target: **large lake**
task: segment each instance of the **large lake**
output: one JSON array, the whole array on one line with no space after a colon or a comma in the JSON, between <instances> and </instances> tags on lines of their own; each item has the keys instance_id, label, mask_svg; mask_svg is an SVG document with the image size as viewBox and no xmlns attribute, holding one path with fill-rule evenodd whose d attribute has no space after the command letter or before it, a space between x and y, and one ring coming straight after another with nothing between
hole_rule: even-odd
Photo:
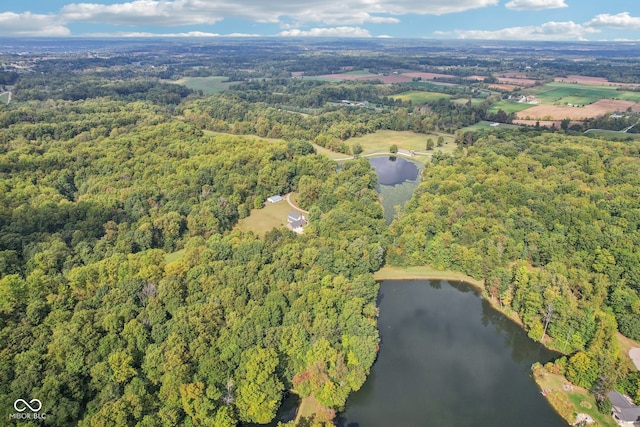
<instances>
[{"instance_id":1,"label":"large lake","mask_svg":"<svg viewBox=\"0 0 640 427\"><path fill-rule=\"evenodd\" d=\"M338 419L338 425L346 427L368 427L479 426L558 427L567 425L546 402L530 375L530 367L535 361L546 362L555 355L529 339L521 328L495 310L468 285L443 281L384 281L379 292L381 348L371 373L361 390L350 396L345 411Z\"/></svg>"},{"instance_id":2,"label":"large lake","mask_svg":"<svg viewBox=\"0 0 640 427\"><path fill-rule=\"evenodd\" d=\"M377 189L382 197L382 203L387 224L391 223L394 217L396 210L396 206L402 207L412 196L420 181L420 170L424 166L420 163L393 156L382 156L369 158L370 163L378 175L378 180L379 184Z\"/></svg>"}]
</instances>

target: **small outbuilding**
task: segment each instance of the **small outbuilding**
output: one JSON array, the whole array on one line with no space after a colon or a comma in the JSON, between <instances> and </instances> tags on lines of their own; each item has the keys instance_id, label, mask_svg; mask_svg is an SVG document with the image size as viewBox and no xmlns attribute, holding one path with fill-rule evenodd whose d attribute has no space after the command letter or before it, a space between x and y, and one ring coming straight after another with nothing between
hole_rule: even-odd
<instances>
[{"instance_id":1,"label":"small outbuilding","mask_svg":"<svg viewBox=\"0 0 640 427\"><path fill-rule=\"evenodd\" d=\"M271 203L276 203L281 201L284 199L279 195L275 195L267 198L267 201Z\"/></svg>"}]
</instances>

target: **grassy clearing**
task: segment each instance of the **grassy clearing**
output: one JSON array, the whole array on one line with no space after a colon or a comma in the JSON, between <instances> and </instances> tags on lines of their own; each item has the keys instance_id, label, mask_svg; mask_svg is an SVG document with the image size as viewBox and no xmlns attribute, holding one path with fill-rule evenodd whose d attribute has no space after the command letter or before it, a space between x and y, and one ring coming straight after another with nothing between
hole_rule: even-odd
<instances>
[{"instance_id":1,"label":"grassy clearing","mask_svg":"<svg viewBox=\"0 0 640 427\"><path fill-rule=\"evenodd\" d=\"M483 282L461 273L453 271L445 271L437 270L427 266L402 267L386 266L374 273L375 280L410 280L414 279L437 280L462 281L470 284L480 289L484 289Z\"/></svg>"},{"instance_id":2,"label":"grassy clearing","mask_svg":"<svg viewBox=\"0 0 640 427\"><path fill-rule=\"evenodd\" d=\"M367 75L374 74L367 70L354 70L350 71L342 73L340 74L351 75Z\"/></svg>"},{"instance_id":3,"label":"grassy clearing","mask_svg":"<svg viewBox=\"0 0 640 427\"><path fill-rule=\"evenodd\" d=\"M209 77L185 77L172 83L175 83L183 85L193 90L201 90L206 95L215 94L227 89L233 82L228 82L228 77L220 76L213 76Z\"/></svg>"},{"instance_id":4,"label":"grassy clearing","mask_svg":"<svg viewBox=\"0 0 640 427\"><path fill-rule=\"evenodd\" d=\"M587 136L588 135L596 136L604 139L613 140L626 140L630 138L636 140L640 140L640 134L625 133L617 131L604 130L600 129L592 129L587 132Z\"/></svg>"},{"instance_id":5,"label":"grassy clearing","mask_svg":"<svg viewBox=\"0 0 640 427\"><path fill-rule=\"evenodd\" d=\"M0 103L8 104L7 103L9 98L9 94L5 92L6 93L0 94Z\"/></svg>"},{"instance_id":6,"label":"grassy clearing","mask_svg":"<svg viewBox=\"0 0 640 427\"><path fill-rule=\"evenodd\" d=\"M482 121L462 129L460 130L465 131L488 130L497 130L507 128L511 129L520 128L521 126L509 124L501 124L498 126L490 126L494 122Z\"/></svg>"},{"instance_id":7,"label":"grassy clearing","mask_svg":"<svg viewBox=\"0 0 640 427\"><path fill-rule=\"evenodd\" d=\"M207 130L203 130L204 134L207 135L214 136L218 135L233 136L239 138L243 138L251 140L255 140L268 142L275 143L284 142L284 140L282 139L262 137L256 135L248 134L243 134L241 135L229 133L219 132Z\"/></svg>"},{"instance_id":8,"label":"grassy clearing","mask_svg":"<svg viewBox=\"0 0 640 427\"><path fill-rule=\"evenodd\" d=\"M435 92L415 91L411 91L400 94L394 95L393 98L402 100L404 102L410 101L414 104L422 104L439 100L447 98L451 98L451 95L442 93Z\"/></svg>"},{"instance_id":9,"label":"grassy clearing","mask_svg":"<svg viewBox=\"0 0 640 427\"><path fill-rule=\"evenodd\" d=\"M590 415L598 426L607 427L615 427L617 425L611 416L602 414L598 412L595 400L585 389L573 385L570 391L564 388L564 385L569 383L563 376L551 373L542 367L536 367L533 372L533 378L541 389L547 391L546 399L559 414L570 423L575 422L577 413L584 413Z\"/></svg>"},{"instance_id":10,"label":"grassy clearing","mask_svg":"<svg viewBox=\"0 0 640 427\"><path fill-rule=\"evenodd\" d=\"M332 411L325 407L312 396L307 396L302 399L295 418L294 425L298 426L307 425L317 425L312 421L314 421L323 425L334 425L331 423L332 415L331 417Z\"/></svg>"},{"instance_id":11,"label":"grassy clearing","mask_svg":"<svg viewBox=\"0 0 640 427\"><path fill-rule=\"evenodd\" d=\"M500 109L508 114L520 112L533 107L534 105L526 103L520 103L503 100L491 105L488 111L493 113L497 113Z\"/></svg>"},{"instance_id":12,"label":"grassy clearing","mask_svg":"<svg viewBox=\"0 0 640 427\"><path fill-rule=\"evenodd\" d=\"M618 332L617 335L617 341L620 347L620 353L625 361L626 366L631 370L635 370L637 369L629 356L629 351L633 348L640 348L640 341L635 341L631 339L626 337Z\"/></svg>"},{"instance_id":13,"label":"grassy clearing","mask_svg":"<svg viewBox=\"0 0 640 427\"><path fill-rule=\"evenodd\" d=\"M287 215L292 209L290 205L284 200L277 203L271 203L267 202L265 207L261 209L253 209L248 217L241 219L238 223L235 228L245 232L251 231L259 235L263 235L274 228L279 228L287 225Z\"/></svg>"},{"instance_id":14,"label":"grassy clearing","mask_svg":"<svg viewBox=\"0 0 640 427\"><path fill-rule=\"evenodd\" d=\"M426 142L430 137L436 143L439 136L443 136L445 143L444 147L434 147L434 150L446 151L448 148L452 151L456 147L448 147L454 145L454 136L450 134L442 133L421 134L409 131L400 131L382 130L377 132L350 139L346 142L351 146L356 143L360 144L364 150L363 154L368 154L376 152L383 152L388 153L391 145L395 144L401 149L417 151L426 151Z\"/></svg>"},{"instance_id":15,"label":"grassy clearing","mask_svg":"<svg viewBox=\"0 0 640 427\"><path fill-rule=\"evenodd\" d=\"M459 98L451 101L453 103L460 105L464 105L471 100L472 105L476 105L480 104L486 100L482 98L470 98L472 99L466 98Z\"/></svg>"},{"instance_id":16,"label":"grassy clearing","mask_svg":"<svg viewBox=\"0 0 640 427\"><path fill-rule=\"evenodd\" d=\"M340 159L347 157L348 156L343 153L335 152L320 146L316 144L312 144L316 150L317 154L322 154L329 158L333 160Z\"/></svg>"},{"instance_id":17,"label":"grassy clearing","mask_svg":"<svg viewBox=\"0 0 640 427\"><path fill-rule=\"evenodd\" d=\"M183 258L184 256L185 251L186 250L182 249L175 252L166 254L165 256L165 260L166 264L177 261Z\"/></svg>"}]
</instances>

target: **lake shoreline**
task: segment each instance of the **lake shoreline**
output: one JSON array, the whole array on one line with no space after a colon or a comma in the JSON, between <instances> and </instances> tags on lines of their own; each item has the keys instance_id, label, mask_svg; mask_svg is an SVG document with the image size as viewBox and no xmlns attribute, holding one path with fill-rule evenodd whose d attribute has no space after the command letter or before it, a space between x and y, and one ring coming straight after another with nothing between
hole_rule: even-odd
<instances>
[{"instance_id":1,"label":"lake shoreline","mask_svg":"<svg viewBox=\"0 0 640 427\"><path fill-rule=\"evenodd\" d=\"M483 280L479 280L465 274L448 270L437 270L427 266L400 267L392 266L385 266L373 274L375 279L378 283L387 280L441 280L467 283L479 292L480 296L485 300L496 310L514 322L524 330L523 325L517 314L511 311L507 312L496 300L487 296ZM572 420L558 410L547 395L545 399L554 410L559 415L571 425ZM543 342L538 342L545 348L552 351L558 352L558 350L550 347ZM561 390L557 392L564 394L568 399L568 393ZM541 385L538 381L535 381L537 386L542 390Z\"/></svg>"}]
</instances>

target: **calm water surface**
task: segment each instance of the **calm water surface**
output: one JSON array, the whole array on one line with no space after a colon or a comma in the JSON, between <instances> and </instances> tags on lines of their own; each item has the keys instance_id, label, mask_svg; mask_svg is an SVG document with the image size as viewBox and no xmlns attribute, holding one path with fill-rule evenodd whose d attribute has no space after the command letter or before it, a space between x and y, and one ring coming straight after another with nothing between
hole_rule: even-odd
<instances>
[{"instance_id":1,"label":"calm water surface","mask_svg":"<svg viewBox=\"0 0 640 427\"><path fill-rule=\"evenodd\" d=\"M469 285L437 281L386 281L382 283L379 298L380 311L379 326L382 342L378 357L364 386L349 398L345 412L339 418L338 425L345 427L362 427L477 426L558 427L567 425L544 400L530 375L530 365L536 361L547 362L555 355L530 340L518 326L492 308Z\"/></svg>"},{"instance_id":2,"label":"calm water surface","mask_svg":"<svg viewBox=\"0 0 640 427\"><path fill-rule=\"evenodd\" d=\"M382 185L394 185L399 184L405 181L415 181L418 177L418 168L416 164L403 158L385 156L383 157L373 157L369 159L370 163L377 173L379 182Z\"/></svg>"},{"instance_id":3,"label":"calm water surface","mask_svg":"<svg viewBox=\"0 0 640 427\"><path fill-rule=\"evenodd\" d=\"M411 197L420 182L420 171L423 166L421 163L410 161L402 158L385 156L386 157L375 157L369 159L370 163L377 173L379 183L377 190L381 196L387 225L391 223L396 213L396 206L402 207Z\"/></svg>"}]
</instances>

